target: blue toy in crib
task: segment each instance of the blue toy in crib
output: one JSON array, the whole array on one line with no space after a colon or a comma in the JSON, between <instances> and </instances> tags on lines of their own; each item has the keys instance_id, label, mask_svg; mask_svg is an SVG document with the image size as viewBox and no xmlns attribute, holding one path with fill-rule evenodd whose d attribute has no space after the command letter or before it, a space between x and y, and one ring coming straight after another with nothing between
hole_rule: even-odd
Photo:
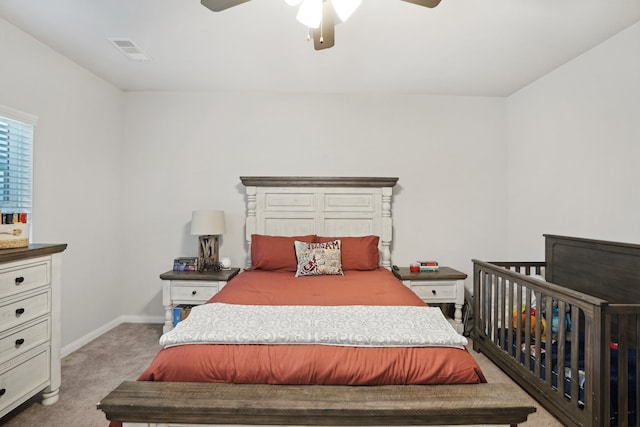
<instances>
[{"instance_id":1,"label":"blue toy in crib","mask_svg":"<svg viewBox=\"0 0 640 427\"><path fill-rule=\"evenodd\" d=\"M552 330L553 334L558 332L559 318L559 310L556 306L552 310ZM570 319L569 312L565 312L565 331L568 331L567 332L571 330L571 321Z\"/></svg>"}]
</instances>

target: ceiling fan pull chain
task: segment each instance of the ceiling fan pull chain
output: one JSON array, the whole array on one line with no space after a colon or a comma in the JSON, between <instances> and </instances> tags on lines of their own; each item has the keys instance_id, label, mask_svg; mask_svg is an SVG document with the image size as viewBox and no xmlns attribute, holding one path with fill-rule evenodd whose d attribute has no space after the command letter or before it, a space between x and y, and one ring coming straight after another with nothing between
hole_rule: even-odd
<instances>
[{"instance_id":1,"label":"ceiling fan pull chain","mask_svg":"<svg viewBox=\"0 0 640 427\"><path fill-rule=\"evenodd\" d=\"M323 21L321 18L320 25L320 36L319 40L320 44L322 44L324 43L323 34Z\"/></svg>"}]
</instances>

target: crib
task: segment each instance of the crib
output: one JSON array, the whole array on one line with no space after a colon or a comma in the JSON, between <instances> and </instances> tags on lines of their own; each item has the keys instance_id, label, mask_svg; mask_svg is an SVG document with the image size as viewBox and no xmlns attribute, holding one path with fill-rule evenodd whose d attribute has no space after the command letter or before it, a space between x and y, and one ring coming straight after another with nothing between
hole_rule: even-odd
<instances>
[{"instance_id":1,"label":"crib","mask_svg":"<svg viewBox=\"0 0 640 427\"><path fill-rule=\"evenodd\" d=\"M489 358L565 425L592 426L637 426L640 421L637 412L640 405L637 357L640 338L640 245L545 234L545 262L486 262L474 259L473 338L473 348Z\"/></svg>"}]
</instances>

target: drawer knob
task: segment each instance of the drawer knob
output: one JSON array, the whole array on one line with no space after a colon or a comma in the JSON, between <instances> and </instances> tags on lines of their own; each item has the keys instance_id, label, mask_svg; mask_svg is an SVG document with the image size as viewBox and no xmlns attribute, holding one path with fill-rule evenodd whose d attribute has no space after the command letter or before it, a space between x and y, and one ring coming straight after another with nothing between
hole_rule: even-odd
<instances>
[{"instance_id":1,"label":"drawer knob","mask_svg":"<svg viewBox=\"0 0 640 427\"><path fill-rule=\"evenodd\" d=\"M5 388L1 388L3 389L0 389L0 396L4 395L6 393L6 389Z\"/></svg>"},{"instance_id":2,"label":"drawer knob","mask_svg":"<svg viewBox=\"0 0 640 427\"><path fill-rule=\"evenodd\" d=\"M20 316L20 315L24 314L25 310L24 308L19 308L15 310L16 316Z\"/></svg>"},{"instance_id":3,"label":"drawer knob","mask_svg":"<svg viewBox=\"0 0 640 427\"><path fill-rule=\"evenodd\" d=\"M197 293L196 289L195 291L194 289L191 294L193 295L191 296L195 296Z\"/></svg>"},{"instance_id":4,"label":"drawer knob","mask_svg":"<svg viewBox=\"0 0 640 427\"><path fill-rule=\"evenodd\" d=\"M437 293L437 291L436 290L432 290L432 294L435 296Z\"/></svg>"},{"instance_id":5,"label":"drawer knob","mask_svg":"<svg viewBox=\"0 0 640 427\"><path fill-rule=\"evenodd\" d=\"M25 340L22 338L15 340L15 345L18 346L22 346L20 345L24 344Z\"/></svg>"},{"instance_id":6,"label":"drawer knob","mask_svg":"<svg viewBox=\"0 0 640 427\"><path fill-rule=\"evenodd\" d=\"M24 281L24 277L16 277L15 280L15 284L18 285L22 284Z\"/></svg>"}]
</instances>

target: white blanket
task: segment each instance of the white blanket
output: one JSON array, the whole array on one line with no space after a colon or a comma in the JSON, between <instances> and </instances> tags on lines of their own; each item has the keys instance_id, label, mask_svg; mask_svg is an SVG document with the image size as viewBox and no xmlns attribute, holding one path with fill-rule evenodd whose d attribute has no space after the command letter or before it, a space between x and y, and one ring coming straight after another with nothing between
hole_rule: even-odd
<instances>
[{"instance_id":1,"label":"white blanket","mask_svg":"<svg viewBox=\"0 0 640 427\"><path fill-rule=\"evenodd\" d=\"M189 316L160 338L160 344L166 347L188 344L314 344L363 347L418 347L431 346L463 348L468 341L456 332L443 315L439 308L406 306L278 306L213 303L193 307Z\"/></svg>"}]
</instances>

